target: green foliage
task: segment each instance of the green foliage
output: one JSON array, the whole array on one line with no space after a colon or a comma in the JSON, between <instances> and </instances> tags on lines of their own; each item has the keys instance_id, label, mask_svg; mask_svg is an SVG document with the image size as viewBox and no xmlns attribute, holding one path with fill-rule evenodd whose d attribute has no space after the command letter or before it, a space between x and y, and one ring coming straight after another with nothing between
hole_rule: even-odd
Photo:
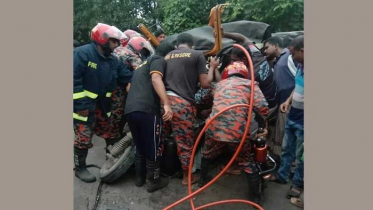
<instances>
[{"instance_id":1,"label":"green foliage","mask_svg":"<svg viewBox=\"0 0 373 210\"><path fill-rule=\"evenodd\" d=\"M74 39L84 43L90 40L89 34L91 29L99 22L114 25L123 31L127 29L133 29L137 30L137 24L142 23L149 24L145 18L151 19L156 18L157 12L155 12L157 7L157 2L154 0L144 0L140 1L132 0L74 0Z\"/></svg>"},{"instance_id":2,"label":"green foliage","mask_svg":"<svg viewBox=\"0 0 373 210\"><path fill-rule=\"evenodd\" d=\"M288 31L294 31L303 30L304 14L304 0L229 0L226 2L231 4L226 9L223 16L223 21L228 22L240 20L249 20L267 23L272 26L273 32Z\"/></svg>"},{"instance_id":3,"label":"green foliage","mask_svg":"<svg viewBox=\"0 0 373 210\"><path fill-rule=\"evenodd\" d=\"M170 34L177 33L197 27L204 26L202 25L207 25L211 8L223 1L213 0L164 0L160 2L161 6L164 12L164 19L162 25L166 31Z\"/></svg>"},{"instance_id":4,"label":"green foliage","mask_svg":"<svg viewBox=\"0 0 373 210\"><path fill-rule=\"evenodd\" d=\"M171 35L177 33L197 27L207 25L211 8L218 4L231 3L224 11L222 18L222 22L228 22L240 20L248 20L264 22L272 26L273 32L286 31L303 30L303 10L304 0L74 0L74 39L83 43L90 42L89 34L91 29L99 22L114 25L122 30L131 29L137 30L137 25L142 22L148 27L152 26L156 21L160 21L167 34Z\"/></svg>"}]
</instances>

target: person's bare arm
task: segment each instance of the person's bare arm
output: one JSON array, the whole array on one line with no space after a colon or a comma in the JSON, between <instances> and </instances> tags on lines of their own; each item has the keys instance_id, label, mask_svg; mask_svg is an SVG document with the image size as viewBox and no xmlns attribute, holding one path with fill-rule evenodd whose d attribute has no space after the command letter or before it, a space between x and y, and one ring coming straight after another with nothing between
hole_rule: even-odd
<instances>
[{"instance_id":1,"label":"person's bare arm","mask_svg":"<svg viewBox=\"0 0 373 210\"><path fill-rule=\"evenodd\" d=\"M171 119L173 114L172 114L170 102L166 93L166 90L164 84L162 80L162 75L158 73L153 73L151 74L152 84L157 94L160 98L164 106L165 112L164 117L163 115L163 120L167 121Z\"/></svg>"},{"instance_id":2,"label":"person's bare arm","mask_svg":"<svg viewBox=\"0 0 373 210\"><path fill-rule=\"evenodd\" d=\"M224 38L228 38L233 40L239 43L252 43L252 41L245 36L241 34L237 33L232 33L224 32L223 35Z\"/></svg>"},{"instance_id":3,"label":"person's bare arm","mask_svg":"<svg viewBox=\"0 0 373 210\"><path fill-rule=\"evenodd\" d=\"M170 102L167 95L165 86L163 80L163 76L166 69L166 61L162 58L163 59L159 58L150 62L149 73L151 77L152 86L159 97L164 106L163 107L164 111L165 111L162 117L164 121L168 121L172 119L173 113L172 111Z\"/></svg>"},{"instance_id":4,"label":"person's bare arm","mask_svg":"<svg viewBox=\"0 0 373 210\"><path fill-rule=\"evenodd\" d=\"M214 71L215 75L215 81L217 82L221 81L221 73L220 73L218 68L217 67Z\"/></svg>"},{"instance_id":5,"label":"person's bare arm","mask_svg":"<svg viewBox=\"0 0 373 210\"><path fill-rule=\"evenodd\" d=\"M201 88L206 89L210 87L211 83L212 82L208 80L210 79L208 79L210 74L203 74L205 73L199 75L199 81Z\"/></svg>"},{"instance_id":6,"label":"person's bare arm","mask_svg":"<svg viewBox=\"0 0 373 210\"><path fill-rule=\"evenodd\" d=\"M233 40L237 42L242 44L244 43L248 43L252 44L252 41L250 39L243 35L239 33L224 32L223 27L221 27L221 31L223 38L228 38ZM214 33L214 36L216 36L216 33Z\"/></svg>"},{"instance_id":7,"label":"person's bare arm","mask_svg":"<svg viewBox=\"0 0 373 210\"><path fill-rule=\"evenodd\" d=\"M219 64L219 59L215 58L211 58L210 63L210 67L208 72L206 75L205 59L202 53L199 59L198 69L199 77L199 81L202 88L206 89L210 87L214 77L214 71Z\"/></svg>"},{"instance_id":8,"label":"person's bare arm","mask_svg":"<svg viewBox=\"0 0 373 210\"><path fill-rule=\"evenodd\" d=\"M131 83L128 83L126 87L126 92L128 93L130 89Z\"/></svg>"},{"instance_id":9,"label":"person's bare arm","mask_svg":"<svg viewBox=\"0 0 373 210\"><path fill-rule=\"evenodd\" d=\"M202 88L205 89L209 88L211 85L211 83L213 79L213 70L211 70L211 67L208 73L209 74L200 74L199 77L199 81Z\"/></svg>"},{"instance_id":10,"label":"person's bare arm","mask_svg":"<svg viewBox=\"0 0 373 210\"><path fill-rule=\"evenodd\" d=\"M293 90L289 97L285 102L280 105L280 108L281 112L287 112L288 110L293 97L294 91L295 90Z\"/></svg>"},{"instance_id":11,"label":"person's bare arm","mask_svg":"<svg viewBox=\"0 0 373 210\"><path fill-rule=\"evenodd\" d=\"M164 84L162 80L162 76L160 74L154 73L151 76L152 80L152 84L157 94L160 98L164 105L170 105L170 103L166 93L166 90Z\"/></svg>"},{"instance_id":12,"label":"person's bare arm","mask_svg":"<svg viewBox=\"0 0 373 210\"><path fill-rule=\"evenodd\" d=\"M266 100L264 95L261 90L257 84L255 84L254 89L254 98L253 105L258 111L260 115L265 121L265 126L263 133L259 133L258 136L267 136L268 132L268 124L267 119L269 115L269 110L268 103Z\"/></svg>"},{"instance_id":13,"label":"person's bare arm","mask_svg":"<svg viewBox=\"0 0 373 210\"><path fill-rule=\"evenodd\" d=\"M293 97L294 91L294 89L287 100L290 104L291 102Z\"/></svg>"}]
</instances>

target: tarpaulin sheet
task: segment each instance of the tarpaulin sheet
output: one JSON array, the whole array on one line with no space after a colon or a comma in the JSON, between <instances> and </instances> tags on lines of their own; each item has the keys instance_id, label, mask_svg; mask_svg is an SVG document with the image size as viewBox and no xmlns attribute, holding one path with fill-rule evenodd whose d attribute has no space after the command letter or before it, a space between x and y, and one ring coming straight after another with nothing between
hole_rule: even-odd
<instances>
[{"instance_id":1,"label":"tarpaulin sheet","mask_svg":"<svg viewBox=\"0 0 373 210\"><path fill-rule=\"evenodd\" d=\"M270 27L268 24L260 22L241 20L243 21L238 21L227 23L223 23L222 26L225 32L230 32L239 33L247 37L251 40L257 43L260 43L265 40L271 37ZM203 26L205 27L200 27L185 31L182 33L188 33L192 35L194 40L194 49L199 51L203 51L203 52L211 50L214 46L215 42L215 38L213 35L213 28L209 26ZM176 45L176 37L180 34L174 34L167 37L164 41ZM223 47L233 44L233 40L223 38L222 43Z\"/></svg>"},{"instance_id":2,"label":"tarpaulin sheet","mask_svg":"<svg viewBox=\"0 0 373 210\"><path fill-rule=\"evenodd\" d=\"M272 36L278 36L282 38L288 37L293 38L294 38L299 35L304 35L304 32L302 31L292 31L290 32L280 32L272 33Z\"/></svg>"}]
</instances>

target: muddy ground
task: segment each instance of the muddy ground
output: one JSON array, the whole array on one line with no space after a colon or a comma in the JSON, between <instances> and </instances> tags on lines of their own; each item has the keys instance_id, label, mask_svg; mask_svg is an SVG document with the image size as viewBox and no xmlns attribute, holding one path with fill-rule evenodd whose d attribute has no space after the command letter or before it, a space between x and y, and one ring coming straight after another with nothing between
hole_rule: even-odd
<instances>
[{"instance_id":1,"label":"muddy ground","mask_svg":"<svg viewBox=\"0 0 373 210\"><path fill-rule=\"evenodd\" d=\"M181 179L171 179L169 185L165 188L159 191L152 193L148 193L145 187L137 188L134 184L135 171L132 167L126 174L113 184L109 185L104 184L102 188L101 198L97 210L160 210L187 195L187 187L181 184ZM248 190L244 175L223 175L216 183L196 197L195 202L196 207L204 204L220 200L233 199L246 199ZM285 197L290 185L282 185L274 183L269 183L268 187L265 191L265 198L262 207L267 210L299 210L300 208L292 205L289 200ZM74 210L92 210L95 202L95 198L99 183L99 179L93 183L84 183L74 176ZM105 161L105 141L94 135L93 142L94 146L89 152L87 160L87 164L94 164L101 166ZM221 210L236 210L251 209L248 205L240 204L228 204L220 206L212 207L208 209ZM187 201L174 208L176 210L190 210L189 202ZM95 168L88 168L97 178L100 170ZM194 190L199 188L194 184ZM216 168L213 172L217 173Z\"/></svg>"}]
</instances>

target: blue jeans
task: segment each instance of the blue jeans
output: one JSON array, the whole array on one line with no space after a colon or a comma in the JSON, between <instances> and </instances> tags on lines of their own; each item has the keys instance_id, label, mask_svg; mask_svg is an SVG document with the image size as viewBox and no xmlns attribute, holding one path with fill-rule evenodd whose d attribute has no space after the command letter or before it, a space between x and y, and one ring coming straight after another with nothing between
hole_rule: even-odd
<instances>
[{"instance_id":1,"label":"blue jeans","mask_svg":"<svg viewBox=\"0 0 373 210\"><path fill-rule=\"evenodd\" d=\"M303 154L304 130L304 126L296 123L290 120L287 120L285 126L283 144L282 142L281 164L276 177L280 181L284 182L288 182L290 174L291 166L292 162L296 159L296 167L294 172L294 176L292 182L294 188L299 189L303 187L304 168L304 164L301 159Z\"/></svg>"}]
</instances>

